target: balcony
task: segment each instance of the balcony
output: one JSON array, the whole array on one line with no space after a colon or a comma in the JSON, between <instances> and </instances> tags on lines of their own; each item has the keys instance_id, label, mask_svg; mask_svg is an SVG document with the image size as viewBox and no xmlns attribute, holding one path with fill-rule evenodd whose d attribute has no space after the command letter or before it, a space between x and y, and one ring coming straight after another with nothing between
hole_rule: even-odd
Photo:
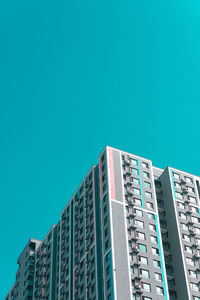
<instances>
[{"instance_id":1,"label":"balcony","mask_svg":"<svg viewBox=\"0 0 200 300\"><path fill-rule=\"evenodd\" d=\"M134 261L133 264L134 267L139 268L140 266L140 262L138 261Z\"/></svg>"},{"instance_id":2,"label":"balcony","mask_svg":"<svg viewBox=\"0 0 200 300\"><path fill-rule=\"evenodd\" d=\"M195 244L194 240L192 243L192 247L193 249L197 249L199 247L197 246L199 245Z\"/></svg>"},{"instance_id":3,"label":"balcony","mask_svg":"<svg viewBox=\"0 0 200 300\"><path fill-rule=\"evenodd\" d=\"M131 164L129 158L124 158L124 163L129 166Z\"/></svg>"},{"instance_id":4,"label":"balcony","mask_svg":"<svg viewBox=\"0 0 200 300\"><path fill-rule=\"evenodd\" d=\"M127 195L132 196L133 196L134 193L133 192L131 189L127 189L126 193L127 191Z\"/></svg>"},{"instance_id":5,"label":"balcony","mask_svg":"<svg viewBox=\"0 0 200 300\"><path fill-rule=\"evenodd\" d=\"M182 191L185 195L186 193L187 195L188 191L186 187L184 187L183 186Z\"/></svg>"},{"instance_id":6,"label":"balcony","mask_svg":"<svg viewBox=\"0 0 200 300\"><path fill-rule=\"evenodd\" d=\"M181 183L184 185L187 183L185 179L181 178Z\"/></svg>"},{"instance_id":7,"label":"balcony","mask_svg":"<svg viewBox=\"0 0 200 300\"><path fill-rule=\"evenodd\" d=\"M190 227L189 229L189 233L191 237L195 236L196 234L194 230L194 228Z\"/></svg>"},{"instance_id":8,"label":"balcony","mask_svg":"<svg viewBox=\"0 0 200 300\"><path fill-rule=\"evenodd\" d=\"M138 237L136 236L132 236L128 239L131 241L136 242L138 239Z\"/></svg>"},{"instance_id":9,"label":"balcony","mask_svg":"<svg viewBox=\"0 0 200 300\"><path fill-rule=\"evenodd\" d=\"M134 200L135 199L129 198L127 200L128 205L133 207L135 205Z\"/></svg>"},{"instance_id":10,"label":"balcony","mask_svg":"<svg viewBox=\"0 0 200 300\"><path fill-rule=\"evenodd\" d=\"M139 250L137 246L133 246L135 247L132 247L132 252L136 254L139 253Z\"/></svg>"},{"instance_id":11,"label":"balcony","mask_svg":"<svg viewBox=\"0 0 200 300\"><path fill-rule=\"evenodd\" d=\"M135 212L129 212L129 214L128 215L133 218L137 217L136 216Z\"/></svg>"},{"instance_id":12,"label":"balcony","mask_svg":"<svg viewBox=\"0 0 200 300\"><path fill-rule=\"evenodd\" d=\"M131 176L130 175L132 174L130 170L128 169L129 170L125 170L125 175Z\"/></svg>"},{"instance_id":13,"label":"balcony","mask_svg":"<svg viewBox=\"0 0 200 300\"><path fill-rule=\"evenodd\" d=\"M137 290L135 292L138 294L142 294L143 292L141 289L141 285L138 283L134 285L134 288Z\"/></svg>"},{"instance_id":14,"label":"balcony","mask_svg":"<svg viewBox=\"0 0 200 300\"><path fill-rule=\"evenodd\" d=\"M187 224L189 225L187 226L191 226L195 224L194 223L191 219L189 220L188 220Z\"/></svg>"},{"instance_id":15,"label":"balcony","mask_svg":"<svg viewBox=\"0 0 200 300\"><path fill-rule=\"evenodd\" d=\"M184 203L187 204L191 203L190 202L189 199L184 199Z\"/></svg>"},{"instance_id":16,"label":"balcony","mask_svg":"<svg viewBox=\"0 0 200 300\"><path fill-rule=\"evenodd\" d=\"M135 230L137 227L135 224L131 223L129 225L128 223L128 228L131 229Z\"/></svg>"},{"instance_id":17,"label":"balcony","mask_svg":"<svg viewBox=\"0 0 200 300\"><path fill-rule=\"evenodd\" d=\"M123 185L126 187L131 187L132 185L133 184L129 181L128 181Z\"/></svg>"},{"instance_id":18,"label":"balcony","mask_svg":"<svg viewBox=\"0 0 200 300\"><path fill-rule=\"evenodd\" d=\"M193 255L193 259L197 261L200 260L200 258L197 252L195 251Z\"/></svg>"},{"instance_id":19,"label":"balcony","mask_svg":"<svg viewBox=\"0 0 200 300\"><path fill-rule=\"evenodd\" d=\"M187 210L185 214L188 216L191 216L192 212L188 210Z\"/></svg>"}]
</instances>

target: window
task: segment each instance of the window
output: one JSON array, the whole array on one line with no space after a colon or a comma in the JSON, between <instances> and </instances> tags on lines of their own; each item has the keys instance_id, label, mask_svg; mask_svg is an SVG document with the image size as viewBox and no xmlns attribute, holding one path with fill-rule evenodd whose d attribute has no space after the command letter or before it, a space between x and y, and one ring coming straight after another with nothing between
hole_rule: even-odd
<instances>
[{"instance_id":1,"label":"window","mask_svg":"<svg viewBox=\"0 0 200 300\"><path fill-rule=\"evenodd\" d=\"M187 219L186 215L183 213L179 212L179 217L185 220Z\"/></svg>"},{"instance_id":2,"label":"window","mask_svg":"<svg viewBox=\"0 0 200 300\"><path fill-rule=\"evenodd\" d=\"M159 268L160 268L160 261L154 260L153 259L153 263L154 267Z\"/></svg>"},{"instance_id":3,"label":"window","mask_svg":"<svg viewBox=\"0 0 200 300\"><path fill-rule=\"evenodd\" d=\"M148 265L148 259L146 257L140 256L139 259L140 262L145 265Z\"/></svg>"},{"instance_id":4,"label":"window","mask_svg":"<svg viewBox=\"0 0 200 300\"><path fill-rule=\"evenodd\" d=\"M131 273L133 274L134 273L134 269L132 265L130 268Z\"/></svg>"},{"instance_id":5,"label":"window","mask_svg":"<svg viewBox=\"0 0 200 300\"><path fill-rule=\"evenodd\" d=\"M191 203L195 203L196 205L196 198L195 198L191 196L189 196L189 199Z\"/></svg>"},{"instance_id":6,"label":"window","mask_svg":"<svg viewBox=\"0 0 200 300\"><path fill-rule=\"evenodd\" d=\"M156 231L156 226L152 224L149 224L149 229L152 231Z\"/></svg>"},{"instance_id":7,"label":"window","mask_svg":"<svg viewBox=\"0 0 200 300\"><path fill-rule=\"evenodd\" d=\"M192 248L188 246L185 246L185 251L188 253L192 254Z\"/></svg>"},{"instance_id":8,"label":"window","mask_svg":"<svg viewBox=\"0 0 200 300\"><path fill-rule=\"evenodd\" d=\"M149 276L150 278L149 271L144 269L140 269L140 273L142 277L149 278Z\"/></svg>"},{"instance_id":9,"label":"window","mask_svg":"<svg viewBox=\"0 0 200 300\"><path fill-rule=\"evenodd\" d=\"M131 176L131 181L135 184L139 185L139 179L132 177Z\"/></svg>"},{"instance_id":10,"label":"window","mask_svg":"<svg viewBox=\"0 0 200 300\"><path fill-rule=\"evenodd\" d=\"M188 235L184 234L182 234L183 239L188 242L190 242L190 237Z\"/></svg>"},{"instance_id":11,"label":"window","mask_svg":"<svg viewBox=\"0 0 200 300\"><path fill-rule=\"evenodd\" d=\"M144 251L142 252L147 252L147 246L142 244L139 244L139 250Z\"/></svg>"},{"instance_id":12,"label":"window","mask_svg":"<svg viewBox=\"0 0 200 300\"><path fill-rule=\"evenodd\" d=\"M195 264L194 265L194 260L192 258L186 257L186 260L187 264L194 266Z\"/></svg>"},{"instance_id":13,"label":"window","mask_svg":"<svg viewBox=\"0 0 200 300\"><path fill-rule=\"evenodd\" d=\"M198 212L198 208L197 207L189 206L190 210L190 211L195 212L199 213Z\"/></svg>"},{"instance_id":14,"label":"window","mask_svg":"<svg viewBox=\"0 0 200 300\"><path fill-rule=\"evenodd\" d=\"M195 223L199 223L199 219L196 217L191 217L191 220Z\"/></svg>"},{"instance_id":15,"label":"window","mask_svg":"<svg viewBox=\"0 0 200 300\"><path fill-rule=\"evenodd\" d=\"M149 202L146 203L147 207L147 208L152 209L153 209L153 204Z\"/></svg>"},{"instance_id":16,"label":"window","mask_svg":"<svg viewBox=\"0 0 200 300\"><path fill-rule=\"evenodd\" d=\"M199 288L198 284L194 283L190 283L190 285L191 289L197 292L199 292Z\"/></svg>"},{"instance_id":17,"label":"window","mask_svg":"<svg viewBox=\"0 0 200 300\"><path fill-rule=\"evenodd\" d=\"M152 193L148 192L145 192L145 196L150 199L152 199Z\"/></svg>"},{"instance_id":18,"label":"window","mask_svg":"<svg viewBox=\"0 0 200 300\"><path fill-rule=\"evenodd\" d=\"M143 211L136 209L135 208L135 212L137 216L141 216L142 218L143 214Z\"/></svg>"},{"instance_id":19,"label":"window","mask_svg":"<svg viewBox=\"0 0 200 300\"><path fill-rule=\"evenodd\" d=\"M181 187L180 183L176 182L174 182L175 187L177 188L181 188Z\"/></svg>"},{"instance_id":20,"label":"window","mask_svg":"<svg viewBox=\"0 0 200 300\"><path fill-rule=\"evenodd\" d=\"M133 188L133 190L136 195L140 195L140 190L135 188Z\"/></svg>"},{"instance_id":21,"label":"window","mask_svg":"<svg viewBox=\"0 0 200 300\"><path fill-rule=\"evenodd\" d=\"M200 297L193 296L193 300L200 300Z\"/></svg>"},{"instance_id":22,"label":"window","mask_svg":"<svg viewBox=\"0 0 200 300\"><path fill-rule=\"evenodd\" d=\"M143 300L152 300L152 298L146 297L144 295Z\"/></svg>"},{"instance_id":23,"label":"window","mask_svg":"<svg viewBox=\"0 0 200 300\"><path fill-rule=\"evenodd\" d=\"M176 179L180 179L180 175L176 173L173 173L174 178Z\"/></svg>"},{"instance_id":24,"label":"window","mask_svg":"<svg viewBox=\"0 0 200 300\"><path fill-rule=\"evenodd\" d=\"M188 231L188 225L184 223L181 223L181 225L182 229Z\"/></svg>"},{"instance_id":25,"label":"window","mask_svg":"<svg viewBox=\"0 0 200 300\"><path fill-rule=\"evenodd\" d=\"M183 195L179 192L175 192L177 198L182 199L183 199Z\"/></svg>"},{"instance_id":26,"label":"window","mask_svg":"<svg viewBox=\"0 0 200 300\"><path fill-rule=\"evenodd\" d=\"M158 273L155 273L155 279L158 281L162 281L162 275Z\"/></svg>"},{"instance_id":27,"label":"window","mask_svg":"<svg viewBox=\"0 0 200 300\"><path fill-rule=\"evenodd\" d=\"M148 218L152 220L156 219L155 218L155 215L150 213L148 213Z\"/></svg>"},{"instance_id":28,"label":"window","mask_svg":"<svg viewBox=\"0 0 200 300\"><path fill-rule=\"evenodd\" d=\"M131 168L131 172L136 175L138 175L139 174L137 169Z\"/></svg>"},{"instance_id":29,"label":"window","mask_svg":"<svg viewBox=\"0 0 200 300\"><path fill-rule=\"evenodd\" d=\"M193 182L192 178L186 177L185 178L186 182L190 183L194 183Z\"/></svg>"},{"instance_id":30,"label":"window","mask_svg":"<svg viewBox=\"0 0 200 300\"><path fill-rule=\"evenodd\" d=\"M136 236L140 239L145 240L145 234L141 232L136 232Z\"/></svg>"},{"instance_id":31,"label":"window","mask_svg":"<svg viewBox=\"0 0 200 300\"><path fill-rule=\"evenodd\" d=\"M200 234L200 228L194 227L194 229L195 233Z\"/></svg>"},{"instance_id":32,"label":"window","mask_svg":"<svg viewBox=\"0 0 200 300\"><path fill-rule=\"evenodd\" d=\"M200 245L200 239L196 238L196 240L195 238L196 244Z\"/></svg>"},{"instance_id":33,"label":"window","mask_svg":"<svg viewBox=\"0 0 200 300\"><path fill-rule=\"evenodd\" d=\"M162 287L156 287L156 290L157 294L162 295L164 295L164 291Z\"/></svg>"},{"instance_id":34,"label":"window","mask_svg":"<svg viewBox=\"0 0 200 300\"><path fill-rule=\"evenodd\" d=\"M141 206L141 200L139 199L135 199L135 205L140 206Z\"/></svg>"},{"instance_id":35,"label":"window","mask_svg":"<svg viewBox=\"0 0 200 300\"><path fill-rule=\"evenodd\" d=\"M143 171L143 177L146 178L150 178L150 176L148 172Z\"/></svg>"},{"instance_id":36,"label":"window","mask_svg":"<svg viewBox=\"0 0 200 300\"><path fill-rule=\"evenodd\" d=\"M185 205L182 203L177 201L177 205L182 209L185 209Z\"/></svg>"},{"instance_id":37,"label":"window","mask_svg":"<svg viewBox=\"0 0 200 300\"><path fill-rule=\"evenodd\" d=\"M151 290L151 285L146 283L141 283L141 288L148 292L152 291Z\"/></svg>"},{"instance_id":38,"label":"window","mask_svg":"<svg viewBox=\"0 0 200 300\"><path fill-rule=\"evenodd\" d=\"M159 255L159 250L157 248L153 248L152 246L152 254L157 255Z\"/></svg>"},{"instance_id":39,"label":"window","mask_svg":"<svg viewBox=\"0 0 200 300\"><path fill-rule=\"evenodd\" d=\"M149 168L148 163L144 162L142 162L142 167L145 168Z\"/></svg>"},{"instance_id":40,"label":"window","mask_svg":"<svg viewBox=\"0 0 200 300\"><path fill-rule=\"evenodd\" d=\"M132 158L131 157L131 162L133 165L137 165L137 160Z\"/></svg>"},{"instance_id":41,"label":"window","mask_svg":"<svg viewBox=\"0 0 200 300\"><path fill-rule=\"evenodd\" d=\"M156 243L157 243L157 237L153 236L150 236L150 238L151 242Z\"/></svg>"},{"instance_id":42,"label":"window","mask_svg":"<svg viewBox=\"0 0 200 300\"><path fill-rule=\"evenodd\" d=\"M189 274L189 276L193 278L197 278L197 274L196 271L190 270L188 270Z\"/></svg>"},{"instance_id":43,"label":"window","mask_svg":"<svg viewBox=\"0 0 200 300\"><path fill-rule=\"evenodd\" d=\"M144 228L144 222L143 221L135 220L135 225L141 228Z\"/></svg>"},{"instance_id":44,"label":"window","mask_svg":"<svg viewBox=\"0 0 200 300\"><path fill-rule=\"evenodd\" d=\"M144 184L146 188L151 188L151 184L150 183L145 181Z\"/></svg>"},{"instance_id":45,"label":"window","mask_svg":"<svg viewBox=\"0 0 200 300\"><path fill-rule=\"evenodd\" d=\"M188 192L194 193L194 189L191 187L187 187Z\"/></svg>"},{"instance_id":46,"label":"window","mask_svg":"<svg viewBox=\"0 0 200 300\"><path fill-rule=\"evenodd\" d=\"M180 179L180 175L176 173L173 173L174 179L178 179L179 180Z\"/></svg>"}]
</instances>

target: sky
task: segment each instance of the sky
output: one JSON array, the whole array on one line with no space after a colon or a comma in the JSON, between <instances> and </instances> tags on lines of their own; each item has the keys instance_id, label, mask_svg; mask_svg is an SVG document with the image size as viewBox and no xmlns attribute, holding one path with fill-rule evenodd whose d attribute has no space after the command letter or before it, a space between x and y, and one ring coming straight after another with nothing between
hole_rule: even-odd
<instances>
[{"instance_id":1,"label":"sky","mask_svg":"<svg viewBox=\"0 0 200 300\"><path fill-rule=\"evenodd\" d=\"M30 237L42 239L52 225L57 223L62 210L81 181L92 165L98 163L98 156L106 144L152 160L155 166L163 168L171 166L200 176L199 133L200 91L200 0L194 0L87 0L83 1L79 0L8 0L0 2L0 201L1 205L0 212L0 300L4 297L14 282L17 268L17 259Z\"/></svg>"}]
</instances>

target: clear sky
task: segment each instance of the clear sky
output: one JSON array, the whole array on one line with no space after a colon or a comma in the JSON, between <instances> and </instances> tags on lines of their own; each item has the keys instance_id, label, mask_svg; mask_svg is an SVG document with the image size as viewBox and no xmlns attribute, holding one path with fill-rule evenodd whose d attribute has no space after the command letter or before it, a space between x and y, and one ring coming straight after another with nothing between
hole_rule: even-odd
<instances>
[{"instance_id":1,"label":"clear sky","mask_svg":"<svg viewBox=\"0 0 200 300\"><path fill-rule=\"evenodd\" d=\"M200 105L200 0L75 0L71 1L67 0L1 0L0 5L0 188L0 232L0 299L2 299L14 282L17 268L17 258L30 237L42 239L52 224L59 220L59 215L73 192L92 164L98 163L98 156L106 144L151 159L154 165L164 168L168 165L196 174L200 175L199 125Z\"/></svg>"}]
</instances>

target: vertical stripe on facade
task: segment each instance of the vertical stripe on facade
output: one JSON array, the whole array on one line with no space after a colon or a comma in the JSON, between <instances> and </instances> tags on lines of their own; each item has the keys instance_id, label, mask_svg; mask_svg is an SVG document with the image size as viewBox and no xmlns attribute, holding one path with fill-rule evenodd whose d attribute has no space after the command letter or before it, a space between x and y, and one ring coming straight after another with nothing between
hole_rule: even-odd
<instances>
[{"instance_id":1,"label":"vertical stripe on facade","mask_svg":"<svg viewBox=\"0 0 200 300\"><path fill-rule=\"evenodd\" d=\"M172 185L174 197L174 199L176 199L176 195L174 183L174 177L173 179L172 169L170 169L170 173L171 177Z\"/></svg>"},{"instance_id":2,"label":"vertical stripe on facade","mask_svg":"<svg viewBox=\"0 0 200 300\"><path fill-rule=\"evenodd\" d=\"M114 199L115 199L115 187L114 172L113 154L112 149L108 148L108 152L109 164L110 180L110 188L111 198Z\"/></svg>"},{"instance_id":3,"label":"vertical stripe on facade","mask_svg":"<svg viewBox=\"0 0 200 300\"><path fill-rule=\"evenodd\" d=\"M143 194L142 190L141 175L139 161L139 159L137 159L138 168L139 178L140 190L141 196L142 208L144 208Z\"/></svg>"},{"instance_id":4,"label":"vertical stripe on facade","mask_svg":"<svg viewBox=\"0 0 200 300\"><path fill-rule=\"evenodd\" d=\"M99 163L100 175L100 186L101 198L103 195L103 191L102 176L102 160L100 155L99 159Z\"/></svg>"},{"instance_id":5,"label":"vertical stripe on facade","mask_svg":"<svg viewBox=\"0 0 200 300\"><path fill-rule=\"evenodd\" d=\"M159 253L161 266L161 270L163 281L164 292L165 300L168 300L167 294L166 281L164 270L164 266L162 253L161 246L161 241L158 227L158 223L157 214L155 214L156 231L157 233L158 243Z\"/></svg>"}]
</instances>

